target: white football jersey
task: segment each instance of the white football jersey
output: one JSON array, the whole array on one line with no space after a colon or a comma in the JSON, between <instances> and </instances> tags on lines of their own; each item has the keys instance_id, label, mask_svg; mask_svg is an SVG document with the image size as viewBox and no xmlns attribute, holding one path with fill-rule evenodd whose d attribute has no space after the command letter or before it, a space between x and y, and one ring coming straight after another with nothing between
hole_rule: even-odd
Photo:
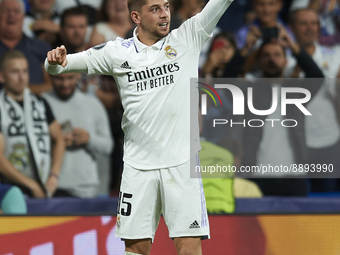
<instances>
[{"instance_id":1,"label":"white football jersey","mask_svg":"<svg viewBox=\"0 0 340 255\"><path fill-rule=\"evenodd\" d=\"M103 74L112 75L117 82L124 111L122 122L122 128L125 134L124 149L124 162L138 169L156 169L179 165L184 163L190 159L190 131L195 132L195 141L191 141L196 154L200 148L198 127L194 127L190 130L190 78L198 78L198 61L201 48L209 37L196 22L197 18L193 17L182 25L179 29L173 31L155 44L149 47L140 42L135 33L133 38L125 40L120 38L87 50L87 55L84 59L88 68L88 74Z\"/></svg>"},{"instance_id":2,"label":"white football jersey","mask_svg":"<svg viewBox=\"0 0 340 255\"><path fill-rule=\"evenodd\" d=\"M48 72L55 75L60 73L81 72L87 70L88 74L102 74L114 76L119 87L119 91L124 111L122 126L125 134L124 151L124 161L135 168L148 170L166 168L182 164L190 160L200 150L198 124L198 119L190 128L190 99L198 102L198 92L190 96L190 78L198 78L198 61L200 52L204 44L212 33L218 21L233 0L210 0L200 13L185 22L177 29L173 31L152 46L147 46L140 42L136 34L130 39L124 40L120 38L92 48L85 52L68 55L68 63L65 68L58 65L51 65L45 60L45 67ZM198 114L198 106L191 114Z\"/></svg>"}]
</instances>

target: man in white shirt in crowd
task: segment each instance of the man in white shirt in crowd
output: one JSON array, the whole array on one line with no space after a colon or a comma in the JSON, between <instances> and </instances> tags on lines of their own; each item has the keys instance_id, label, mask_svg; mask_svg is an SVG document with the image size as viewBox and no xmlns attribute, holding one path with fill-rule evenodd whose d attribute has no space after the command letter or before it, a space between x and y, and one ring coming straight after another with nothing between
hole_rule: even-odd
<instances>
[{"instance_id":1,"label":"man in white shirt in crowd","mask_svg":"<svg viewBox=\"0 0 340 255\"><path fill-rule=\"evenodd\" d=\"M124 152L124 164L117 218L117 236L125 240L126 254L150 254L151 246L162 210L171 237L174 241L178 254L202 254L201 239L209 238L209 227L201 178L190 178L190 163L200 164L197 154L200 149L198 123L190 128L190 78L197 78L199 54L205 42L210 37L218 21L233 0L211 0L200 13L185 22L178 28L169 33L170 17L169 1L165 0L127 0L132 19L137 25L133 38L125 40L121 39L97 46L79 54L67 55L65 47L61 46L49 52L45 64L47 71L52 74L79 72L85 71L89 74L102 74L114 76L117 82L124 111L122 126L125 133ZM193 113L197 116L198 106Z\"/></svg>"},{"instance_id":2,"label":"man in white shirt in crowd","mask_svg":"<svg viewBox=\"0 0 340 255\"><path fill-rule=\"evenodd\" d=\"M96 158L97 154L109 155L112 150L113 142L110 132L109 122L107 114L101 102L96 98L88 96L81 92L77 88L77 83L80 77L79 73L71 73L67 74L62 74L55 76L51 76L53 90L44 94L44 98L48 101L55 114L56 118L61 125L63 132L66 148L64 159L59 180L59 186L54 196L71 196L87 198L95 197L100 184L98 174L97 162Z\"/></svg>"},{"instance_id":3,"label":"man in white shirt in crowd","mask_svg":"<svg viewBox=\"0 0 340 255\"><path fill-rule=\"evenodd\" d=\"M335 77L336 78L340 69L340 59L334 48L319 45L318 41L320 30L320 23L318 14L310 9L299 9L294 11L291 15L290 25L295 35L298 44L310 55L321 70L327 79L311 102L308 104L307 109L314 115L306 120L306 141L308 148L308 156L310 164L333 164L335 172L340 170L340 149L339 145L340 131L335 104L337 96ZM312 184L312 191L318 192L329 191L335 191L337 179L327 179L311 180ZM295 69L295 76L305 76L298 65Z\"/></svg>"}]
</instances>

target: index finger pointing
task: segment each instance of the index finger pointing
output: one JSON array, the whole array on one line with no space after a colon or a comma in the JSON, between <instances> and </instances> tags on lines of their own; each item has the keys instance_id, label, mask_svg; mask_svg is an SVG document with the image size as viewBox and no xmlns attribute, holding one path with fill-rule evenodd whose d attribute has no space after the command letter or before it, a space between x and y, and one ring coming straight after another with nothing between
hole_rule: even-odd
<instances>
[{"instance_id":1,"label":"index finger pointing","mask_svg":"<svg viewBox=\"0 0 340 255\"><path fill-rule=\"evenodd\" d=\"M60 49L60 53L62 54L66 54L67 50L66 52L66 49L64 45L61 45L59 49Z\"/></svg>"}]
</instances>

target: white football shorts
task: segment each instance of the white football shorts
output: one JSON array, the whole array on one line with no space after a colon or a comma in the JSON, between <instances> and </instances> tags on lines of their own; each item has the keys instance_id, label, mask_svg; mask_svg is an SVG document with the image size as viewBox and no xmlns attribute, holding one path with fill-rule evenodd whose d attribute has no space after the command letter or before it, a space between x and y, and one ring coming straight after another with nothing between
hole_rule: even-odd
<instances>
[{"instance_id":1,"label":"white football shorts","mask_svg":"<svg viewBox=\"0 0 340 255\"><path fill-rule=\"evenodd\" d=\"M190 161L178 166L154 170L138 170L125 163L122 179L117 214L117 223L116 236L125 239L143 239L150 238L153 240L162 212L166 224L168 228L170 238L183 237L194 237L199 236L203 239L210 238L210 232L203 187L201 178L190 178ZM198 154L192 161L192 167L199 164Z\"/></svg>"}]
</instances>

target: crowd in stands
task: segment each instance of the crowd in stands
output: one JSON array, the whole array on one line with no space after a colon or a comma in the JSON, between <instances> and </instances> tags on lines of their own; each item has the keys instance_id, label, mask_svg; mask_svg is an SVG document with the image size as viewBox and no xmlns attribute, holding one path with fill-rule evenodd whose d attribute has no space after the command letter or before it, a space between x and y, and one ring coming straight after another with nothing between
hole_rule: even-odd
<instances>
[{"instance_id":1,"label":"crowd in stands","mask_svg":"<svg viewBox=\"0 0 340 255\"><path fill-rule=\"evenodd\" d=\"M0 0L0 138L0 203L6 192L19 193L8 185L18 186L25 196L40 198L65 196L91 198L100 195L117 195L123 166L122 162L124 137L120 124L123 113L116 83L112 77L81 74L66 74L51 76L42 68L49 49L64 45L69 53L77 53L92 47L102 47L105 42L119 37L128 39L133 35L135 27L130 17L126 0ZM256 109L265 110L270 109L272 104L271 92L273 88L280 94L284 87L301 87L309 90L311 98L305 107L314 114L312 118L306 117L300 109L287 107L287 116L282 116L280 101L276 110L260 117L247 109L241 119L233 115L233 101L230 93L220 94L224 107L208 105L208 113L201 121L202 150L200 154L202 166L209 165L212 157L219 162L238 166L309 164L331 164L336 172L340 172L339 82L334 78L340 78L340 0L235 0L214 31L214 35L206 44L200 56L199 76L206 79L215 78L246 78L239 88L247 95L247 87L254 87L253 104ZM232 212L234 208L234 197L284 196L307 196L309 192L340 192L340 181L336 178L308 179L306 173L288 174L282 173L278 176L257 176L253 174L234 179L224 176L203 181L206 190L207 206L214 212ZM240 122L254 119L297 120L299 124L294 128L285 128L281 125L272 126L266 125L260 128L245 127L212 129L211 120L221 115ZM204 0L170 0L172 17L170 29L176 29L186 20L200 12L205 4ZM303 78L313 78L313 82L302 82ZM299 99L299 93L292 93L292 98Z\"/></svg>"}]
</instances>

